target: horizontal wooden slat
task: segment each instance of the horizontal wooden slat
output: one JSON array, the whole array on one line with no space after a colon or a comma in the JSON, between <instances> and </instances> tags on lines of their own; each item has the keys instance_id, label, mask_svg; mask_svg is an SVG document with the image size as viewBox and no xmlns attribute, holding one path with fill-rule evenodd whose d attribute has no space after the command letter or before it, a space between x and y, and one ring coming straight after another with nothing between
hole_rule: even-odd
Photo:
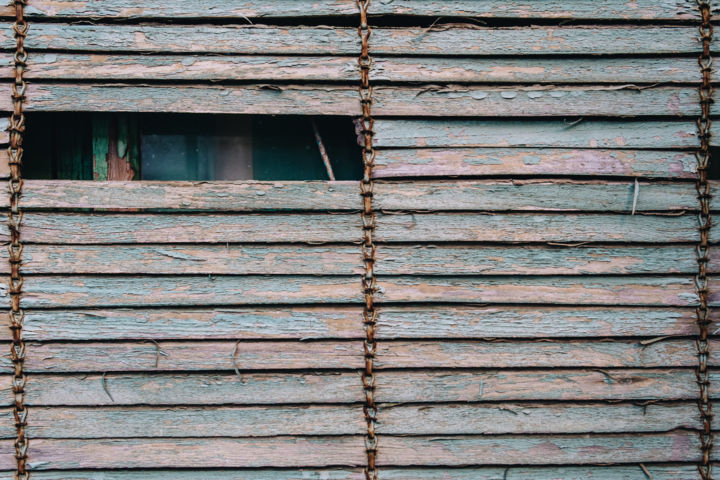
<instances>
[{"instance_id":1,"label":"horizontal wooden slat","mask_svg":"<svg viewBox=\"0 0 720 480\"><path fill-rule=\"evenodd\" d=\"M361 330L362 312L360 307L296 307L277 309L245 309L129 310L125 309L56 311L26 310L23 336L30 341L59 340L128 340L137 339L161 341L171 339L285 339L360 338L365 336ZM398 307L380 306L379 311L377 337L382 340L396 338L467 338L498 337L517 338L638 336L642 337L691 336L697 333L695 309L595 307L487 307L433 306L427 305L420 307ZM715 310L711 310L711 331L716 334L720 327ZM9 332L2 332L3 338L9 341Z\"/></svg>"},{"instance_id":2,"label":"horizontal wooden slat","mask_svg":"<svg viewBox=\"0 0 720 480\"><path fill-rule=\"evenodd\" d=\"M527 149L509 148L480 148L459 147L455 148L382 149L377 152L374 178L446 176L462 177L467 176L534 175L550 176L555 175L585 175L670 178L675 179L697 179L697 160L692 152L682 151L580 149L543 148Z\"/></svg>"},{"instance_id":3,"label":"horizontal wooden slat","mask_svg":"<svg viewBox=\"0 0 720 480\"><path fill-rule=\"evenodd\" d=\"M224 405L237 404L252 405L318 403L362 403L364 399L361 380L358 372L304 373L244 373L240 375L207 373L197 374L109 374L56 375L40 374L29 375L27 404L33 406L188 405ZM440 370L423 372L407 371L384 371L376 377L377 386L376 401L383 403L398 403L567 400L697 400L697 390L694 369L546 370L513 370L479 371ZM3 374L0 378L0 405L7 406L13 402L9 376ZM720 393L714 385L720 384L720 376L714 372L711 376L711 394L715 399Z\"/></svg>"},{"instance_id":4,"label":"horizontal wooden slat","mask_svg":"<svg viewBox=\"0 0 720 480\"><path fill-rule=\"evenodd\" d=\"M534 147L636 149L641 148L666 149L673 148L698 148L697 126L692 122L651 122L623 121L609 122L584 120L577 122L557 121L512 121L446 120L378 120L375 124L375 146L383 147Z\"/></svg>"},{"instance_id":5,"label":"horizontal wooden slat","mask_svg":"<svg viewBox=\"0 0 720 480\"><path fill-rule=\"evenodd\" d=\"M162 439L72 440L34 439L34 459L39 460L37 469L100 468L122 468L130 464L135 468L172 467L177 468L230 467L361 466L366 462L364 436L338 436L334 437L283 437L228 439ZM695 432L678 431L670 433L633 435L551 436L535 436L531 437L503 436L409 437L383 436L384 456L378 456L378 466L409 465L465 466L481 463L485 465L546 465L570 463L591 464L654 462L698 462L700 457L699 438ZM7 469L13 466L15 460L11 453L11 443L0 443L0 467Z\"/></svg>"},{"instance_id":6,"label":"horizontal wooden slat","mask_svg":"<svg viewBox=\"0 0 720 480\"><path fill-rule=\"evenodd\" d=\"M212 480L364 480L364 472L360 469L351 470L343 469L263 470L159 470L53 471L33 471L33 478L40 480L195 480L199 478ZM537 480L646 480L645 473L639 465L625 466L541 467L504 467L442 468L442 475L445 480L526 480L530 478ZM649 464L642 467L652 475L654 480L697 480L698 474L696 465L655 465ZM435 469L418 469L385 467L382 471L383 478L390 480L436 480L439 472Z\"/></svg>"},{"instance_id":7,"label":"horizontal wooden slat","mask_svg":"<svg viewBox=\"0 0 720 480\"><path fill-rule=\"evenodd\" d=\"M322 211L333 210L358 211L361 206L359 182L253 182L241 183L219 182L116 182L31 180L24 183L22 206L24 210L41 209L100 209L142 211L200 211L223 212L302 210ZM488 180L484 181L452 181L378 182L375 187L374 207L379 210L490 210L499 211L528 210L607 211L632 212L634 205L637 212L699 209L695 185L688 183L650 183L554 180L518 180L508 181ZM7 207L8 199L0 199L0 207Z\"/></svg>"},{"instance_id":8,"label":"horizontal wooden slat","mask_svg":"<svg viewBox=\"0 0 720 480\"><path fill-rule=\"evenodd\" d=\"M244 437L290 435L362 435L367 428L357 405L346 406L256 407L94 408L77 408L37 407L33 409L33 421L28 426L28 434L33 438L102 438L112 431L115 438L152 437ZM640 405L626 404L575 404L547 405L531 403L512 404L464 404L407 406L379 405L378 433L385 435L496 434L661 432L684 428L699 429L702 425L697 404L685 403ZM0 411L0 438L14 438L16 434L11 409Z\"/></svg>"},{"instance_id":9,"label":"horizontal wooden slat","mask_svg":"<svg viewBox=\"0 0 720 480\"><path fill-rule=\"evenodd\" d=\"M373 114L380 116L447 116L450 112L455 116L507 117L509 111L516 117L581 116L670 116L677 117L698 116L700 112L698 90L691 87L658 87L643 89L619 86L571 87L501 87L443 86L411 87L377 86L373 92ZM161 112L219 114L252 114L361 115L356 87L351 86L265 85L213 86L175 85L170 86L29 84L26 111L58 111ZM10 111L13 105L9 96L4 102L0 99L0 109Z\"/></svg>"},{"instance_id":10,"label":"horizontal wooden slat","mask_svg":"<svg viewBox=\"0 0 720 480\"><path fill-rule=\"evenodd\" d=\"M305 243L350 242L360 244L362 231L360 216L356 214L340 215L311 215L283 214L261 215L211 215L73 214L28 212L23 219L23 236L26 243L92 244L153 243L301 242ZM699 240L696 215L688 214L683 216L582 214L578 215L482 214L470 213L424 214L378 214L376 239L381 242L450 242L469 241L507 242L646 242L650 243L695 242ZM720 234L715 229L710 232L712 242L720 241ZM7 233L0 233L0 239L7 241Z\"/></svg>"},{"instance_id":11,"label":"horizontal wooden slat","mask_svg":"<svg viewBox=\"0 0 720 480\"><path fill-rule=\"evenodd\" d=\"M47 49L92 52L126 52L255 54L356 55L360 53L360 40L354 27L300 27L244 25L238 26L188 25L92 25L49 23L34 23L32 34L27 36L26 46L34 51ZM414 55L534 55L665 54L698 53L702 50L696 27L640 27L636 26L604 27L565 26L559 27L481 28L474 25L464 28L373 28L373 54ZM12 30L9 26L0 33L0 47L7 49L16 48Z\"/></svg>"},{"instance_id":12,"label":"horizontal wooden slat","mask_svg":"<svg viewBox=\"0 0 720 480\"><path fill-rule=\"evenodd\" d=\"M205 370L215 371L254 370L360 369L364 365L362 343L358 341L270 342L207 342L55 343L32 345L28 348L25 370L29 372L63 373L70 372L192 371ZM513 368L561 367L566 366L596 368L653 367L694 367L697 363L697 350L694 340L660 340L646 345L637 340L621 341L537 341L533 342L445 341L387 341L379 343L375 364L377 368ZM8 354L3 354L0 364L2 371L8 374L14 370ZM711 351L718 351L720 342L712 342ZM720 361L711 356L710 365L720 365Z\"/></svg>"},{"instance_id":13,"label":"horizontal wooden slat","mask_svg":"<svg viewBox=\"0 0 720 480\"><path fill-rule=\"evenodd\" d=\"M414 465L463 466L475 464L490 465L545 465L575 463L580 464L615 463L622 464L644 462L696 462L700 460L699 448L700 442L696 432L677 432L656 434L569 436L495 437L480 436L472 437L426 438L391 436L384 436L385 458L378 457L378 465ZM711 459L716 460L717 452L713 451Z\"/></svg>"},{"instance_id":14,"label":"horizontal wooden slat","mask_svg":"<svg viewBox=\"0 0 720 480\"><path fill-rule=\"evenodd\" d=\"M698 15L693 5L681 0L665 0L661 2L650 0L635 1L632 6L621 0L585 1L559 5L553 0L535 1L531 9L521 2L502 2L496 1L479 3L472 0L439 1L435 0L402 0L373 4L370 9L371 14L386 14L454 17L507 18L607 19L638 20L680 20L697 19ZM261 2L250 0L238 0L226 1L208 0L197 2L190 6L181 0L165 1L162 7L129 0L93 0L81 2L58 2L50 0L36 0L25 12L29 17L94 18L221 18L237 20L242 18L323 16L338 15L349 16L358 15L355 6L339 0L323 2L288 0ZM2 15L12 15L12 10L6 6L2 11Z\"/></svg>"},{"instance_id":15,"label":"horizontal wooden slat","mask_svg":"<svg viewBox=\"0 0 720 480\"><path fill-rule=\"evenodd\" d=\"M23 303L25 308L173 306L338 303L362 303L362 294L358 276L347 277L329 276L289 276L169 276L131 276L116 277L94 276L73 277L59 276L25 277L23 288ZM490 303L668 306L695 306L698 301L691 276L679 277L566 277L562 276L532 277L429 277L402 276L378 278L379 292L377 303L394 302ZM710 301L713 305L718 299L711 294Z\"/></svg>"},{"instance_id":16,"label":"horizontal wooden slat","mask_svg":"<svg viewBox=\"0 0 720 480\"><path fill-rule=\"evenodd\" d=\"M30 58L25 77L29 79L119 81L129 80L222 81L272 80L277 81L360 81L356 57L312 56L206 56L200 55L168 56L42 53L34 53ZM593 58L591 62L584 59L482 58L453 58L425 57L421 59L397 57L374 57L371 78L376 82L453 82L473 83L477 82L583 84L602 83L615 84L690 83L697 82L698 68L696 59L690 58ZM11 58L0 60L0 76L12 78Z\"/></svg>"},{"instance_id":17,"label":"horizontal wooden slat","mask_svg":"<svg viewBox=\"0 0 720 480\"><path fill-rule=\"evenodd\" d=\"M362 250L354 246L234 245L117 245L105 246L83 245L32 245L23 249L23 273L28 274L201 274L225 275L254 274L337 275L362 274ZM694 246L585 246L563 247L542 246L432 245L381 245L377 250L375 272L380 275L539 275L590 274L662 274L677 273L694 274L698 270ZM711 248L709 269L714 273L720 272L720 251ZM0 272L9 273L8 252L0 249Z\"/></svg>"},{"instance_id":18,"label":"horizontal wooden slat","mask_svg":"<svg viewBox=\"0 0 720 480\"><path fill-rule=\"evenodd\" d=\"M173 468L262 467L289 467L362 466L366 459L364 436L246 438L238 439L203 438L191 439L99 439L85 440L33 439L33 452L37 470L79 468L138 468L169 467ZM11 468L14 456L3 455L4 444L0 443L0 467Z\"/></svg>"}]
</instances>

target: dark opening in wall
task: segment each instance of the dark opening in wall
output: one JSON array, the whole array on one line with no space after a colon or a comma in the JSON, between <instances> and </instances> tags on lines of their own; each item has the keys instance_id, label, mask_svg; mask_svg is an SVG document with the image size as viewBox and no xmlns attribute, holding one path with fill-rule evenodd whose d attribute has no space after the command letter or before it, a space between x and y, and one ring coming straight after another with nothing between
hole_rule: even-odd
<instances>
[{"instance_id":1,"label":"dark opening in wall","mask_svg":"<svg viewBox=\"0 0 720 480\"><path fill-rule=\"evenodd\" d=\"M720 147L710 147L710 159L708 171L708 178L712 180L720 180Z\"/></svg>"},{"instance_id":2,"label":"dark opening in wall","mask_svg":"<svg viewBox=\"0 0 720 480\"><path fill-rule=\"evenodd\" d=\"M336 180L359 180L363 171L353 120L348 117L254 116L159 114L34 113L28 116L28 130L25 143L24 177L32 179L119 180L188 180L192 181L217 180L329 180L331 173Z\"/></svg>"}]
</instances>

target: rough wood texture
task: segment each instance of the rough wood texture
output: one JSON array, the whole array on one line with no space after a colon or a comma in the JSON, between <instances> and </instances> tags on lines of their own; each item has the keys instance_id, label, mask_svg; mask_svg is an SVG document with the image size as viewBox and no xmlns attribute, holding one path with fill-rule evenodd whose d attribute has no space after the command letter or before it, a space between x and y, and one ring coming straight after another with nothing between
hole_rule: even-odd
<instances>
[{"instance_id":1,"label":"rough wood texture","mask_svg":"<svg viewBox=\"0 0 720 480\"><path fill-rule=\"evenodd\" d=\"M500 87L442 86L410 87L377 86L374 90L373 114L380 116L447 116L449 112L456 116L506 117L511 110L516 117L562 116L655 116L694 117L700 114L698 89L686 87L658 87L642 89L632 86L626 88L614 86L574 87L540 86L530 87ZM355 87L348 86L252 85L230 86L135 86L44 84L29 84L26 111L174 112L179 113L248 114L361 115ZM10 99L0 100L0 110L10 111L12 107Z\"/></svg>"},{"instance_id":2,"label":"rough wood texture","mask_svg":"<svg viewBox=\"0 0 720 480\"><path fill-rule=\"evenodd\" d=\"M391 436L383 436L385 456L377 458L380 465L417 465L464 466L476 464L489 465L545 465L573 463L578 464L621 464L645 462L700 462L699 439L695 432L679 431L662 434L605 435L579 436L486 437L438 437L426 438ZM711 459L716 460L717 453L714 449Z\"/></svg>"},{"instance_id":3,"label":"rough wood texture","mask_svg":"<svg viewBox=\"0 0 720 480\"><path fill-rule=\"evenodd\" d=\"M684 0L640 0L629 4L621 0L576 1L571 4L550 0L534 1L531 7L519 1L508 2L492 1L480 3L472 0L439 1L435 0L401 0L372 4L371 14L455 17L586 19L646 20L693 20L698 18L696 9ZM245 18L323 16L357 16L356 6L340 0L327 1L320 4L309 0L276 0L269 2L250 0L205 0L188 5L181 0L164 1L163 7L130 0L99 0L59 2L54 0L34 0L25 13L30 17L97 18L217 18L240 21ZM7 6L0 12L7 16L13 13Z\"/></svg>"},{"instance_id":4,"label":"rough wood texture","mask_svg":"<svg viewBox=\"0 0 720 480\"><path fill-rule=\"evenodd\" d=\"M58 340L130 340L137 339L161 341L171 339L197 340L202 339L287 339L360 338L363 333L357 328L363 317L360 307L288 307L284 308L220 309L165 309L59 310L55 311L27 310L24 331L25 338L35 341ZM691 336L696 334L695 309L596 307L472 307L427 305L420 307L380 307L377 337L383 340L395 338L472 338L495 337L515 338L582 337L638 337ZM711 311L711 332L719 331L718 313ZM1 337L9 340L9 332L3 331Z\"/></svg>"},{"instance_id":5,"label":"rough wood texture","mask_svg":"<svg viewBox=\"0 0 720 480\"><path fill-rule=\"evenodd\" d=\"M99 209L141 211L196 211L219 212L279 211L357 211L361 205L358 183L353 181L339 182L112 182L80 182L30 180L25 183L23 193L23 207L25 211L36 209ZM697 193L694 185L689 183L608 182L600 181L540 180L520 180L378 182L375 187L376 196L375 207L380 210L427 210L545 211L598 211L632 212L634 202L637 211L692 211L698 208ZM8 207L6 198L0 202L0 207Z\"/></svg>"},{"instance_id":6,"label":"rough wood texture","mask_svg":"<svg viewBox=\"0 0 720 480\"><path fill-rule=\"evenodd\" d=\"M259 405L312 403L317 404L362 403L363 399L362 385L358 372L316 372L307 373L265 373L217 374L213 373L191 374L96 374L62 375L36 374L28 377L28 387L32 392L27 401L30 406L190 405ZM417 371L386 371L377 377L377 401L383 403L426 403L449 402L590 400L697 400L694 369L686 369L520 370L459 371L455 370ZM0 378L0 405L9 406L12 401L9 376L3 374ZM716 399L720 393L718 386L720 375L712 373L711 394Z\"/></svg>"},{"instance_id":7,"label":"rough wood texture","mask_svg":"<svg viewBox=\"0 0 720 480\"><path fill-rule=\"evenodd\" d=\"M664 149L677 148L696 149L699 144L696 125L692 122L679 122L601 121L583 120L577 123L560 120L548 121L496 121L444 119L440 120L378 120L375 124L375 143L377 147L532 147L636 149L641 148Z\"/></svg>"},{"instance_id":8,"label":"rough wood texture","mask_svg":"<svg viewBox=\"0 0 720 480\"><path fill-rule=\"evenodd\" d=\"M136 276L110 277L88 276L77 277L57 276L25 277L23 301L24 308L168 306L190 306L213 305L361 303L362 297L357 276L184 276ZM664 306L695 306L698 302L691 277L564 277L560 276L536 277L427 277L401 276L379 278L379 303L400 303L409 302L554 304ZM715 304L719 299L711 293L710 302Z\"/></svg>"},{"instance_id":9,"label":"rough wood texture","mask_svg":"<svg viewBox=\"0 0 720 480\"><path fill-rule=\"evenodd\" d=\"M267 342L244 342L238 341L100 343L55 343L32 345L27 354L26 371L50 373L91 372L216 371L250 370L362 369L363 363L362 343L357 341ZM541 368L569 366L594 368L657 367L693 367L697 364L695 342L691 340L667 340L644 344L639 341L532 341L528 342L506 341L427 341L386 341L379 345L376 366L381 369L394 368ZM8 353L0 358L0 370L9 375L13 368ZM720 361L713 355L710 365L720 365ZM718 349L720 342L711 342L711 347Z\"/></svg>"},{"instance_id":10,"label":"rough wood texture","mask_svg":"<svg viewBox=\"0 0 720 480\"><path fill-rule=\"evenodd\" d=\"M24 243L84 244L163 243L219 243L248 242L359 243L362 229L359 215L297 214L227 215L62 214L28 212L23 219ZM697 218L690 213L682 216L581 214L577 215L541 214L516 214L418 213L377 215L377 240L381 242L458 242L462 241L513 242L559 242L563 243L594 242L644 242L651 243L698 242ZM711 242L720 241L720 233L715 228L711 233ZM7 233L0 233L0 239L7 239Z\"/></svg>"},{"instance_id":11,"label":"rough wood texture","mask_svg":"<svg viewBox=\"0 0 720 480\"><path fill-rule=\"evenodd\" d=\"M72 440L34 439L33 444L38 469L107 468L122 468L130 463L139 468L173 467L177 468L232 467L363 466L366 460L363 436L347 436L321 437L286 437L223 439L114 439ZM386 466L405 465L466 466L480 463L481 458L484 465L548 465L575 462L579 464L658 462L698 462L700 454L698 434L688 431L678 431L673 433L635 434L536 436L529 437L507 436L402 437L387 435L383 437L384 455L378 458L378 464ZM6 469L14 465L11 442L2 442L0 446L0 467Z\"/></svg>"},{"instance_id":12,"label":"rough wood texture","mask_svg":"<svg viewBox=\"0 0 720 480\"><path fill-rule=\"evenodd\" d=\"M27 37L26 46L34 51L40 50L98 52L109 53L116 52L266 54L356 55L360 50L360 40L354 27L301 27L242 25L238 26L188 25L94 25L47 23L35 23L32 34ZM459 28L452 27L426 28L373 28L373 54L462 56L473 55L552 55L647 54L663 54L670 55L701 52L702 48L696 27L649 27L627 26L589 27L582 26L497 28L485 28L474 25L464 25ZM0 46L5 49L16 47L9 23L0 34ZM713 47L720 41L714 37Z\"/></svg>"},{"instance_id":13,"label":"rough wood texture","mask_svg":"<svg viewBox=\"0 0 720 480\"><path fill-rule=\"evenodd\" d=\"M197 274L230 275L251 274L338 275L359 274L363 271L361 252L356 246L333 245L323 246L301 245L233 245L228 246L210 245L114 245L110 246L82 245L27 245L23 252L23 273L28 274ZM552 275L579 274L667 274L674 273L695 274L697 269L696 253L692 246L601 246L554 247L550 246L426 245L382 245L377 251L376 272L381 275ZM720 251L711 248L710 272L720 273ZM8 252L0 249L0 272L9 273Z\"/></svg>"},{"instance_id":14,"label":"rough wood texture","mask_svg":"<svg viewBox=\"0 0 720 480\"><path fill-rule=\"evenodd\" d=\"M235 407L197 407L61 408L35 407L33 421L28 427L30 438L102 438L112 431L114 438L165 437L243 437L289 435L359 435L365 433L366 427L356 405L346 406ZM539 404L535 403L473 404L450 404L415 406L382 405L379 414L378 432L385 435L491 434L600 433L662 432L677 429L700 429L701 423L697 407L693 402L643 405L627 404ZM14 438L15 434L11 410L0 410L0 438Z\"/></svg>"},{"instance_id":15,"label":"rough wood texture","mask_svg":"<svg viewBox=\"0 0 720 480\"><path fill-rule=\"evenodd\" d=\"M129 115L118 115L94 114L91 121L92 125L92 131L93 179L97 181L113 180L118 181L128 181L140 176L140 162L137 125L136 117ZM93 111L100 111L103 109L97 109Z\"/></svg>"},{"instance_id":16,"label":"rough wood texture","mask_svg":"<svg viewBox=\"0 0 720 480\"><path fill-rule=\"evenodd\" d=\"M461 147L453 148L382 149L377 152L374 178L411 177L471 176L530 175L552 176L585 175L670 178L675 179L697 179L697 161L692 152L682 151L577 149L547 148L476 148ZM590 139L586 146L592 146L594 140Z\"/></svg>"},{"instance_id":17,"label":"rough wood texture","mask_svg":"<svg viewBox=\"0 0 720 480\"><path fill-rule=\"evenodd\" d=\"M209 480L364 480L365 476L361 469L329 469L277 470L150 470L128 471L109 470L103 471L67 471L57 472L37 471L33 473L33 478L40 480L196 480L202 478ZM647 480L646 474L639 465L624 466L527 467L442 468L441 472L444 480L526 480L530 478L534 480ZM697 480L698 476L696 465L649 465L642 465L652 475L654 480ZM390 467L382 469L383 478L390 480L436 480L440 472L436 469L427 469L395 468Z\"/></svg>"},{"instance_id":18,"label":"rough wood texture","mask_svg":"<svg viewBox=\"0 0 720 480\"><path fill-rule=\"evenodd\" d=\"M359 71L355 57L307 56L240 56L236 55L208 57L201 55L167 56L43 53L33 53L25 77L31 79L58 80L143 80L206 81L210 80L241 81L264 80L287 81L326 81L330 80L359 82ZM475 83L480 82L572 84L577 83L589 84L598 83L616 84L689 83L697 82L697 61L692 58L593 58L590 62L584 59L510 58L459 58L425 57L421 59L397 57L374 57L371 78L376 81L407 82ZM12 78L11 59L0 59L0 77Z\"/></svg>"}]
</instances>

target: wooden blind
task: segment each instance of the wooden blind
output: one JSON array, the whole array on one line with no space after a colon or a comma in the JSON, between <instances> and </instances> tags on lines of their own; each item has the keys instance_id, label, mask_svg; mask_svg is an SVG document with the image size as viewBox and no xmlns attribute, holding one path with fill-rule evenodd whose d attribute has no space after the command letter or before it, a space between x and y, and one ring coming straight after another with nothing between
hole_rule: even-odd
<instances>
[{"instance_id":1,"label":"wooden blind","mask_svg":"<svg viewBox=\"0 0 720 480\"><path fill-rule=\"evenodd\" d=\"M699 75L698 6L691 0L584 1L374 0L371 6L375 131L379 303L377 397L379 403L378 460L382 480L526 480L620 479L695 480L700 459L695 294L698 198L695 190ZM112 182L28 180L22 198L27 395L30 468L37 480L362 480L365 461L363 402L361 200L356 182ZM272 115L359 115L357 8L353 0L216 0L145 2L130 0L29 0L28 112L176 112ZM15 463L10 360L4 355L0 417L0 476L11 479ZM0 110L11 112L12 55L0 58L0 73L7 86ZM1 7L6 26L0 33L0 47L14 51L9 7ZM720 254L711 248L710 272L720 271ZM712 336L710 365L716 366L720 342ZM7 157L2 149L1 176L8 177ZM713 371L711 389L717 397L720 378Z\"/></svg>"}]
</instances>

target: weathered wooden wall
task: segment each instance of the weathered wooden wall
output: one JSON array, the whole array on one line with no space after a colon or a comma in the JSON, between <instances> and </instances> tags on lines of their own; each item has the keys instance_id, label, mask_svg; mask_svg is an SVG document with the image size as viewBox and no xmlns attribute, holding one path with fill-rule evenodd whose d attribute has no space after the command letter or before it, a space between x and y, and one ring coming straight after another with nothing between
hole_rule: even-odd
<instances>
[{"instance_id":1,"label":"weathered wooden wall","mask_svg":"<svg viewBox=\"0 0 720 480\"><path fill-rule=\"evenodd\" d=\"M698 14L694 0L573 0L499 1L373 0L373 37L377 160L376 191L380 317L378 329L379 463L383 480L628 480L697 480L700 455L695 364L697 200L695 191L699 68ZM26 181L22 198L28 384L30 464L37 480L362 480L365 461L362 380L361 224L359 187L352 182L192 183ZM357 13L354 0L220 0L145 2L133 0L30 0L28 111L124 111L358 116ZM0 356L0 477L10 478L14 462L9 357ZM7 52L14 46L7 0L1 8L0 46ZM7 95L0 95L0 111L10 111L11 56L0 58ZM720 338L713 336L711 366L719 367ZM711 274L720 275L720 250L711 250ZM712 376L712 396L720 397L720 369ZM0 248L0 271L8 275L7 252ZM8 177L6 156L0 157L0 177ZM711 332L720 330L720 316L713 311ZM1 119L0 143L9 141ZM720 306L715 287L710 301Z\"/></svg>"}]
</instances>

